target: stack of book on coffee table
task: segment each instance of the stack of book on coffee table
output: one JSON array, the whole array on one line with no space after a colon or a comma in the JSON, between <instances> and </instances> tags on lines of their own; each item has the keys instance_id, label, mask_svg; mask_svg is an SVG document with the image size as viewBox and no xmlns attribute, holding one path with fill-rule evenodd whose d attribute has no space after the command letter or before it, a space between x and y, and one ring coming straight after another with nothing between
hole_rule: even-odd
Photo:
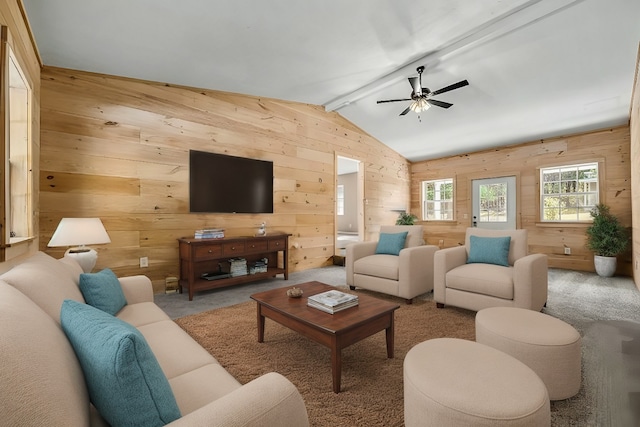
<instances>
[{"instance_id":1,"label":"stack of book on coffee table","mask_svg":"<svg viewBox=\"0 0 640 427\"><path fill-rule=\"evenodd\" d=\"M332 290L314 295L308 297L307 304L308 306L333 314L342 310L358 305L358 296L356 295L349 294L336 290Z\"/></svg>"}]
</instances>

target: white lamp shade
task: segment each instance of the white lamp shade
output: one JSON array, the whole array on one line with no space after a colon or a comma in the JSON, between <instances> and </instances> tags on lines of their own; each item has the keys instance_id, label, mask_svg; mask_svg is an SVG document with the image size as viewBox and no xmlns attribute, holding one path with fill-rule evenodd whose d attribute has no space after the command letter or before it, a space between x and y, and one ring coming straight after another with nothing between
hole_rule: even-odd
<instances>
[{"instance_id":1,"label":"white lamp shade","mask_svg":"<svg viewBox=\"0 0 640 427\"><path fill-rule=\"evenodd\" d=\"M62 218L57 228L48 244L49 247L74 246L80 246L92 244L105 244L111 242L108 234L99 218Z\"/></svg>"}]
</instances>

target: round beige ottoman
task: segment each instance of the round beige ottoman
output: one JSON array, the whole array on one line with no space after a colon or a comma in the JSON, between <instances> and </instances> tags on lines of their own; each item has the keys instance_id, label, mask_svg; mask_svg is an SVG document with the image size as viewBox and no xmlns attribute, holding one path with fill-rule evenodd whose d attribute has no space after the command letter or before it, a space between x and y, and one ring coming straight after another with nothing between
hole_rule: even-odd
<instances>
[{"instance_id":1,"label":"round beige ottoman","mask_svg":"<svg viewBox=\"0 0 640 427\"><path fill-rule=\"evenodd\" d=\"M521 362L505 353L473 341L450 338L439 338L426 341L416 345L408 352L404 360L404 416L405 426L456 426L550 426L550 405L547 390L540 378L529 368Z\"/></svg>"},{"instance_id":2,"label":"round beige ottoman","mask_svg":"<svg viewBox=\"0 0 640 427\"><path fill-rule=\"evenodd\" d=\"M561 320L539 312L520 308L504 307L494 307L481 310L476 314L476 341L490 346L511 355L524 363L536 372L546 385L551 400L560 400L568 398L578 393L581 383L581 337L575 328Z\"/></svg>"}]
</instances>

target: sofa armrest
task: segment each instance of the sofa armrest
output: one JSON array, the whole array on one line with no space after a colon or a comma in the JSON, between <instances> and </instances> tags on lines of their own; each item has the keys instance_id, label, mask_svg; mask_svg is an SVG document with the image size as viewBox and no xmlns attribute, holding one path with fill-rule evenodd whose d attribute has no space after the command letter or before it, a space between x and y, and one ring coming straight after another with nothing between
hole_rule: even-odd
<instances>
[{"instance_id":1,"label":"sofa armrest","mask_svg":"<svg viewBox=\"0 0 640 427\"><path fill-rule=\"evenodd\" d=\"M402 249L399 254L399 297L409 298L433 290L433 270L434 256L439 247L432 245L423 245Z\"/></svg>"},{"instance_id":2,"label":"sofa armrest","mask_svg":"<svg viewBox=\"0 0 640 427\"><path fill-rule=\"evenodd\" d=\"M541 254L531 254L515 260L514 267L514 306L539 311L542 309L547 300L548 286L548 259L547 255Z\"/></svg>"},{"instance_id":3,"label":"sofa armrest","mask_svg":"<svg viewBox=\"0 0 640 427\"><path fill-rule=\"evenodd\" d=\"M447 272L466 263L467 259L466 246L458 246L439 250L434 254L434 300L439 303L445 303L446 277Z\"/></svg>"},{"instance_id":4,"label":"sofa armrest","mask_svg":"<svg viewBox=\"0 0 640 427\"><path fill-rule=\"evenodd\" d=\"M153 302L153 288L151 280L146 275L134 275L136 276L120 277L119 280L128 304L131 304L145 302Z\"/></svg>"},{"instance_id":5,"label":"sofa armrest","mask_svg":"<svg viewBox=\"0 0 640 427\"><path fill-rule=\"evenodd\" d=\"M364 257L375 254L378 241L370 241L368 242L363 242L353 243L346 246L346 284L349 286L353 286L354 281L353 276L354 276L353 263L357 260Z\"/></svg>"},{"instance_id":6,"label":"sofa armrest","mask_svg":"<svg viewBox=\"0 0 640 427\"><path fill-rule=\"evenodd\" d=\"M194 411L167 425L169 427L231 427L252 426L259 427L263 426L286 427L304 427L309 426L307 411L302 397L294 385L283 376L275 372L271 372L259 377L226 395Z\"/></svg>"}]
</instances>

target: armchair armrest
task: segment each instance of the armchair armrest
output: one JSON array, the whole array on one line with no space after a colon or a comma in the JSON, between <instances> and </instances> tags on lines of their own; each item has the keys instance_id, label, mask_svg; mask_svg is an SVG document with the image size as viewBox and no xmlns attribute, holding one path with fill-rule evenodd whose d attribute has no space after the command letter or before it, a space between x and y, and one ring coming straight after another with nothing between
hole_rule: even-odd
<instances>
[{"instance_id":1,"label":"armchair armrest","mask_svg":"<svg viewBox=\"0 0 640 427\"><path fill-rule=\"evenodd\" d=\"M438 250L434 256L434 300L439 303L445 303L446 277L447 272L466 263L467 259L466 246L459 246Z\"/></svg>"},{"instance_id":2,"label":"armchair armrest","mask_svg":"<svg viewBox=\"0 0 640 427\"><path fill-rule=\"evenodd\" d=\"M547 255L541 254L531 254L515 260L514 267L514 306L538 311L542 309L547 300L548 286L548 259Z\"/></svg>"},{"instance_id":3,"label":"armchair armrest","mask_svg":"<svg viewBox=\"0 0 640 427\"><path fill-rule=\"evenodd\" d=\"M305 427L309 425L308 417L304 401L295 386L283 376L275 372L271 372L259 377L228 394L196 410L167 425L169 427L210 427L214 426L225 427L259 427L264 426L287 427Z\"/></svg>"},{"instance_id":4,"label":"armchair armrest","mask_svg":"<svg viewBox=\"0 0 640 427\"><path fill-rule=\"evenodd\" d=\"M423 245L402 249L399 254L399 296L410 299L414 296L433 290L433 270L434 256L439 247L432 245Z\"/></svg>"},{"instance_id":5,"label":"armchair armrest","mask_svg":"<svg viewBox=\"0 0 640 427\"><path fill-rule=\"evenodd\" d=\"M368 242L363 242L353 243L346 246L346 284L352 287L354 282L353 277L354 276L353 263L358 259L375 254L378 241L370 241Z\"/></svg>"},{"instance_id":6,"label":"armchair armrest","mask_svg":"<svg viewBox=\"0 0 640 427\"><path fill-rule=\"evenodd\" d=\"M153 288L151 280L147 276L141 275L134 275L136 276L120 277L119 279L121 286L128 304L131 304L145 302L153 302Z\"/></svg>"}]
</instances>

